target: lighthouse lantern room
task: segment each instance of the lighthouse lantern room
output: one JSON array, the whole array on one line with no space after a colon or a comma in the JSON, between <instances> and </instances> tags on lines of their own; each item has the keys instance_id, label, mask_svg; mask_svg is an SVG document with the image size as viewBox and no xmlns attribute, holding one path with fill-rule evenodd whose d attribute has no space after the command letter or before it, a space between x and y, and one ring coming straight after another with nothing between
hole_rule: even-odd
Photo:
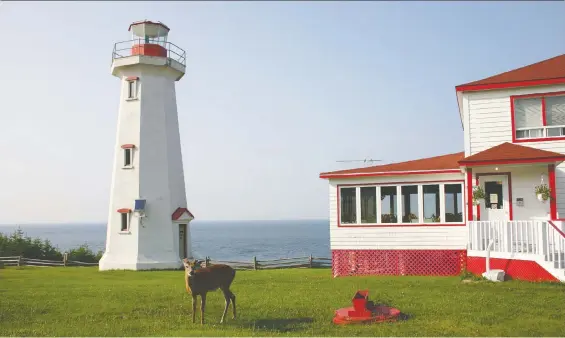
<instances>
[{"instance_id":1,"label":"lighthouse lantern room","mask_svg":"<svg viewBox=\"0 0 565 338\"><path fill-rule=\"evenodd\" d=\"M133 35L132 40L115 43L112 59L111 73L120 79L120 98L114 155L105 252L99 263L99 270L125 269L134 270L180 268L181 258L192 258L189 225L194 216L187 208L175 89L175 84L185 73L185 51L167 41L169 28L160 22L141 21L132 23L129 28Z\"/></svg>"}]
</instances>

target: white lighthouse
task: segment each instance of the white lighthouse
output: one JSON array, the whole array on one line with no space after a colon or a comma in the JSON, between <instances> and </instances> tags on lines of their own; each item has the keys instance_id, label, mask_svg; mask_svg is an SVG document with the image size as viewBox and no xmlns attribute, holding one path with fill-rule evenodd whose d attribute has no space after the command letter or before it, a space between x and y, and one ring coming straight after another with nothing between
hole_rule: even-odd
<instances>
[{"instance_id":1,"label":"white lighthouse","mask_svg":"<svg viewBox=\"0 0 565 338\"><path fill-rule=\"evenodd\" d=\"M128 27L132 34L131 40L114 44L111 72L121 81L120 99L107 230L106 250L99 263L99 270L124 269L133 270L178 268L182 265L181 258L191 258L190 233L189 223L194 217L187 208L175 89L175 83L185 75L186 57L184 50L167 41L169 28L160 22L142 21L133 23Z\"/></svg>"}]
</instances>

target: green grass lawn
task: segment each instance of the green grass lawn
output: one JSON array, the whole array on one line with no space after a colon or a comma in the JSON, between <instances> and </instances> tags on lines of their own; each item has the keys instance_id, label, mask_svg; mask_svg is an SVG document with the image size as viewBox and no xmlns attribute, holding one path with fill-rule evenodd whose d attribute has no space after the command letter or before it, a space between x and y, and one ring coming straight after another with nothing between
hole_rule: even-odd
<instances>
[{"instance_id":1,"label":"green grass lawn","mask_svg":"<svg viewBox=\"0 0 565 338\"><path fill-rule=\"evenodd\" d=\"M219 324L224 302L221 291L208 293L206 315L207 323L203 326L191 323L191 297L185 292L183 271L136 272L130 271L99 272L96 268L69 267L65 268L27 268L0 269L0 336L273 336L278 335L307 336L565 336L565 286L558 284L538 284L515 281L500 283L481 282L463 283L460 277L360 277L332 278L330 269L292 269L253 271L238 271L231 290L237 295L238 317L235 321L231 319L231 307L225 324ZM331 323L335 308L350 306L353 293L359 289L370 289L369 299L396 307L410 317L406 320L394 323L339 327Z\"/></svg>"}]
</instances>

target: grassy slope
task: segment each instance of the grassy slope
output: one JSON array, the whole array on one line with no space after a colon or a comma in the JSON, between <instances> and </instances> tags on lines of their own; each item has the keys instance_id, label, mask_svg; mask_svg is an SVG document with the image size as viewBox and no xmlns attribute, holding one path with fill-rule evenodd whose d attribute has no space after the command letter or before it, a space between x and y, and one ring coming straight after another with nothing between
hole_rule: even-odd
<instances>
[{"instance_id":1,"label":"grassy slope","mask_svg":"<svg viewBox=\"0 0 565 338\"><path fill-rule=\"evenodd\" d=\"M560 336L565 333L565 286L512 281L497 284L484 282L462 284L459 277L353 277L332 279L330 269L289 269L265 271L238 271L232 289L237 296L238 308L238 320L231 320L231 307L227 323L223 325L218 324L224 306L220 290L209 294L207 304L207 323L203 326L191 323L191 299L184 289L183 272L98 272L96 268L9 268L0 271L0 336L190 336L194 335L217 336L283 335L340 336ZM385 324L339 327L330 323L335 309L350 305L350 300L356 289L370 289L370 298L376 302L383 301L412 317L407 321Z\"/></svg>"}]
</instances>

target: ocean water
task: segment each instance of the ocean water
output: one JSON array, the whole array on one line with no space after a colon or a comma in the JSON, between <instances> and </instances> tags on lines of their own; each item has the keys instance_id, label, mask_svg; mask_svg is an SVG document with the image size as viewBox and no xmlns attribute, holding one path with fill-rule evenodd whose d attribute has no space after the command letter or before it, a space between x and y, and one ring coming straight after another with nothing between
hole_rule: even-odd
<instances>
[{"instance_id":1,"label":"ocean water","mask_svg":"<svg viewBox=\"0 0 565 338\"><path fill-rule=\"evenodd\" d=\"M327 220L257 221L195 221L190 224L193 251L194 257L203 258L209 255L212 259L220 260L251 261L254 255L259 259L271 259L312 255L318 257L330 257L329 241L329 225ZM27 236L50 240L52 244L62 250L67 250L86 243L93 251L104 250L105 246L106 232L106 224L34 224L32 225L19 225L20 229L24 231ZM0 225L0 233L11 234L18 226L14 225Z\"/></svg>"}]
</instances>

